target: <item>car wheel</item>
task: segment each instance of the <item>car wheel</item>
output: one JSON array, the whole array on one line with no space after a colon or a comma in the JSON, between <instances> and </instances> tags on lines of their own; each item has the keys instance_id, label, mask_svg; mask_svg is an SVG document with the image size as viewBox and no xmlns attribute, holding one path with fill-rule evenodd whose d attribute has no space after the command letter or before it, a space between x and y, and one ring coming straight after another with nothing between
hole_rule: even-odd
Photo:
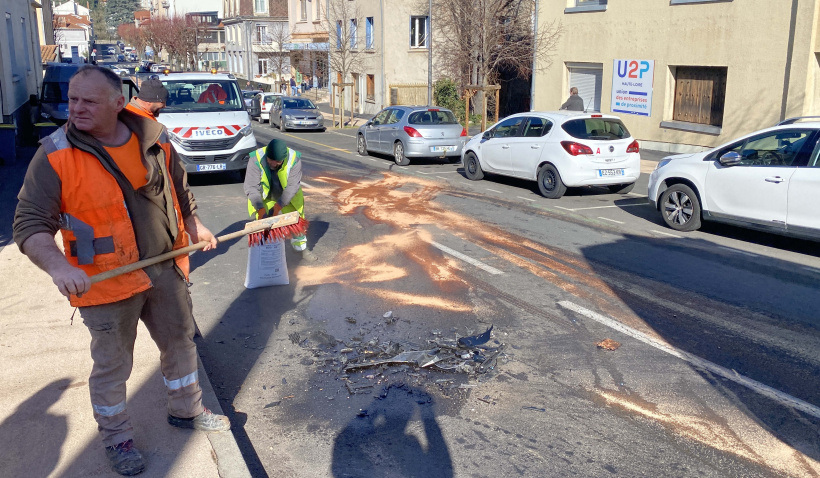
<instances>
[{"instance_id":1,"label":"car wheel","mask_svg":"<svg viewBox=\"0 0 820 478\"><path fill-rule=\"evenodd\" d=\"M406 166L410 164L410 160L405 156L404 151L403 143L401 141L397 141L394 145L393 151L394 159L395 163L400 166Z\"/></svg>"},{"instance_id":2,"label":"car wheel","mask_svg":"<svg viewBox=\"0 0 820 478\"><path fill-rule=\"evenodd\" d=\"M567 188L562 181L559 173L553 164L546 164L540 168L537 177L538 185L540 194L545 197L551 199L557 199L563 196L566 192Z\"/></svg>"},{"instance_id":3,"label":"car wheel","mask_svg":"<svg viewBox=\"0 0 820 478\"><path fill-rule=\"evenodd\" d=\"M368 154L366 142L364 135L360 134L359 133L357 140L357 150L359 155L363 156L367 156Z\"/></svg>"},{"instance_id":4,"label":"car wheel","mask_svg":"<svg viewBox=\"0 0 820 478\"><path fill-rule=\"evenodd\" d=\"M281 117L279 119L279 125L278 125L281 132L285 132L287 131L285 127Z\"/></svg>"},{"instance_id":5,"label":"car wheel","mask_svg":"<svg viewBox=\"0 0 820 478\"><path fill-rule=\"evenodd\" d=\"M624 184L614 185L607 186L610 192L614 194L626 194L632 191L634 187L635 183L628 184Z\"/></svg>"},{"instance_id":6,"label":"car wheel","mask_svg":"<svg viewBox=\"0 0 820 478\"><path fill-rule=\"evenodd\" d=\"M464 166L465 174L469 180L479 180L483 179L484 175L483 171L480 165L479 161L476 156L474 152L468 152L465 156L464 162Z\"/></svg>"},{"instance_id":7,"label":"car wheel","mask_svg":"<svg viewBox=\"0 0 820 478\"><path fill-rule=\"evenodd\" d=\"M701 225L701 208L698 197L690 187L684 184L674 184L664 191L660 199L660 206L663 219L666 225L671 228L678 231L693 231L699 229Z\"/></svg>"}]
</instances>

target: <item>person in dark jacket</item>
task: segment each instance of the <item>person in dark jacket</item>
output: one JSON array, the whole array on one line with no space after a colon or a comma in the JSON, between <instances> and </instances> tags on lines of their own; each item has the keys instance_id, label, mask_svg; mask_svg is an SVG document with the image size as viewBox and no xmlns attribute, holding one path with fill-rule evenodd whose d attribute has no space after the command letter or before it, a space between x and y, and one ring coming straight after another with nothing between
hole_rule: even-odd
<instances>
[{"instance_id":1,"label":"person in dark jacket","mask_svg":"<svg viewBox=\"0 0 820 478\"><path fill-rule=\"evenodd\" d=\"M562 104L560 108L561 110L580 111L585 111L584 103L583 99L578 95L578 89L575 87L570 87L570 96L567 101Z\"/></svg>"}]
</instances>

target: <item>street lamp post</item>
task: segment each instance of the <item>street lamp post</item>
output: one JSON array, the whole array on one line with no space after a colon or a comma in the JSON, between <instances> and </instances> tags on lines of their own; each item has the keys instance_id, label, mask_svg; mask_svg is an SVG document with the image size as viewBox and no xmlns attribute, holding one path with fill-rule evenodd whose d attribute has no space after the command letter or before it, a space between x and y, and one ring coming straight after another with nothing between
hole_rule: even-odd
<instances>
[{"instance_id":1,"label":"street lamp post","mask_svg":"<svg viewBox=\"0 0 820 478\"><path fill-rule=\"evenodd\" d=\"M428 99L427 97L428 106L432 106L432 7L433 3L432 0L429 0L428 21L428 32L427 30L428 43Z\"/></svg>"}]
</instances>

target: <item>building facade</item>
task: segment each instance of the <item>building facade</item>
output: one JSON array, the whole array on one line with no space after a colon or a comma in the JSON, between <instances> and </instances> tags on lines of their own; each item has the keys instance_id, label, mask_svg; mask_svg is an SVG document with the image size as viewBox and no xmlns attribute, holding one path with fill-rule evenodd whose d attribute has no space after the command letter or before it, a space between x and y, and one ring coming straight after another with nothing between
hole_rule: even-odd
<instances>
[{"instance_id":1,"label":"building facade","mask_svg":"<svg viewBox=\"0 0 820 478\"><path fill-rule=\"evenodd\" d=\"M820 0L773 1L769 0L622 0L608 4L607 0L539 0L539 29L554 19L560 20L563 30L550 69L534 73L533 110L555 110L564 102L571 86L578 87L587 109L621 116L633 136L641 140L643 147L675 152L697 151L716 146L789 117L817 114L820 107Z\"/></svg>"},{"instance_id":2,"label":"building facade","mask_svg":"<svg viewBox=\"0 0 820 478\"><path fill-rule=\"evenodd\" d=\"M224 31L217 11L209 12L194 12L185 14L197 27L197 70L202 71L206 71L214 68L222 71L227 70L224 35Z\"/></svg>"},{"instance_id":3,"label":"building facade","mask_svg":"<svg viewBox=\"0 0 820 478\"><path fill-rule=\"evenodd\" d=\"M289 33L287 0L223 0L225 45L227 70L245 81L239 84L244 88L250 87L253 82L274 85L279 77L290 69L289 52L283 38L288 38Z\"/></svg>"},{"instance_id":4,"label":"building facade","mask_svg":"<svg viewBox=\"0 0 820 478\"><path fill-rule=\"evenodd\" d=\"M372 114L391 104L427 104L427 94L429 45L433 45L433 53L439 45L429 34L429 20L426 3L379 0L328 0L328 10L329 24L336 27L329 34L331 81L337 83L353 83L352 88L345 87L345 110L352 104L354 112ZM333 55L340 55L343 50L359 59L352 62L354 67L342 78L338 60L334 60Z\"/></svg>"},{"instance_id":5,"label":"building facade","mask_svg":"<svg viewBox=\"0 0 820 478\"><path fill-rule=\"evenodd\" d=\"M55 14L54 17L53 27L55 42L59 47L62 58L71 58L73 62L79 62L86 61L89 57L89 50L91 43L93 33L91 20L88 16L72 14Z\"/></svg>"},{"instance_id":6,"label":"building facade","mask_svg":"<svg viewBox=\"0 0 820 478\"><path fill-rule=\"evenodd\" d=\"M289 30L290 35L287 46L290 51L291 67L291 73L300 84L304 81L308 86L323 88L327 86L328 78L327 60L329 40L327 28L326 7L325 0L289 0L288 4Z\"/></svg>"}]
</instances>

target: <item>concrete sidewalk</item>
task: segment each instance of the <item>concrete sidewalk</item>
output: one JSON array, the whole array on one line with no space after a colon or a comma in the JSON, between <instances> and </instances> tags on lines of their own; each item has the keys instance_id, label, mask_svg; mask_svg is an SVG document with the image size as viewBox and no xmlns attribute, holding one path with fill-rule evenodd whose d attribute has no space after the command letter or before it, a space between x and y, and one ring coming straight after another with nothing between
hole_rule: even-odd
<instances>
[{"instance_id":1,"label":"concrete sidewalk","mask_svg":"<svg viewBox=\"0 0 820 478\"><path fill-rule=\"evenodd\" d=\"M53 284L49 276L31 263L12 242L0 248L0 276L4 281L0 299L0 384L0 476L43 477L120 476L111 470L98 436L89 398L88 379L92 364L89 350L90 336L78 312L71 321L73 309ZM167 424L166 392L159 366L159 351L141 322L135 347L133 372L128 383L128 410L135 430L135 444L146 459L146 470L139 476L154 477L249 477L250 473L231 432L209 433L174 428ZM205 406L218 413L223 413L200 362L200 378ZM24 173L28 160L0 167L5 189L17 183L8 178ZM3 210L15 207L8 200L8 194L3 194ZM6 244L10 224L3 224L2 229Z\"/></svg>"}]
</instances>

